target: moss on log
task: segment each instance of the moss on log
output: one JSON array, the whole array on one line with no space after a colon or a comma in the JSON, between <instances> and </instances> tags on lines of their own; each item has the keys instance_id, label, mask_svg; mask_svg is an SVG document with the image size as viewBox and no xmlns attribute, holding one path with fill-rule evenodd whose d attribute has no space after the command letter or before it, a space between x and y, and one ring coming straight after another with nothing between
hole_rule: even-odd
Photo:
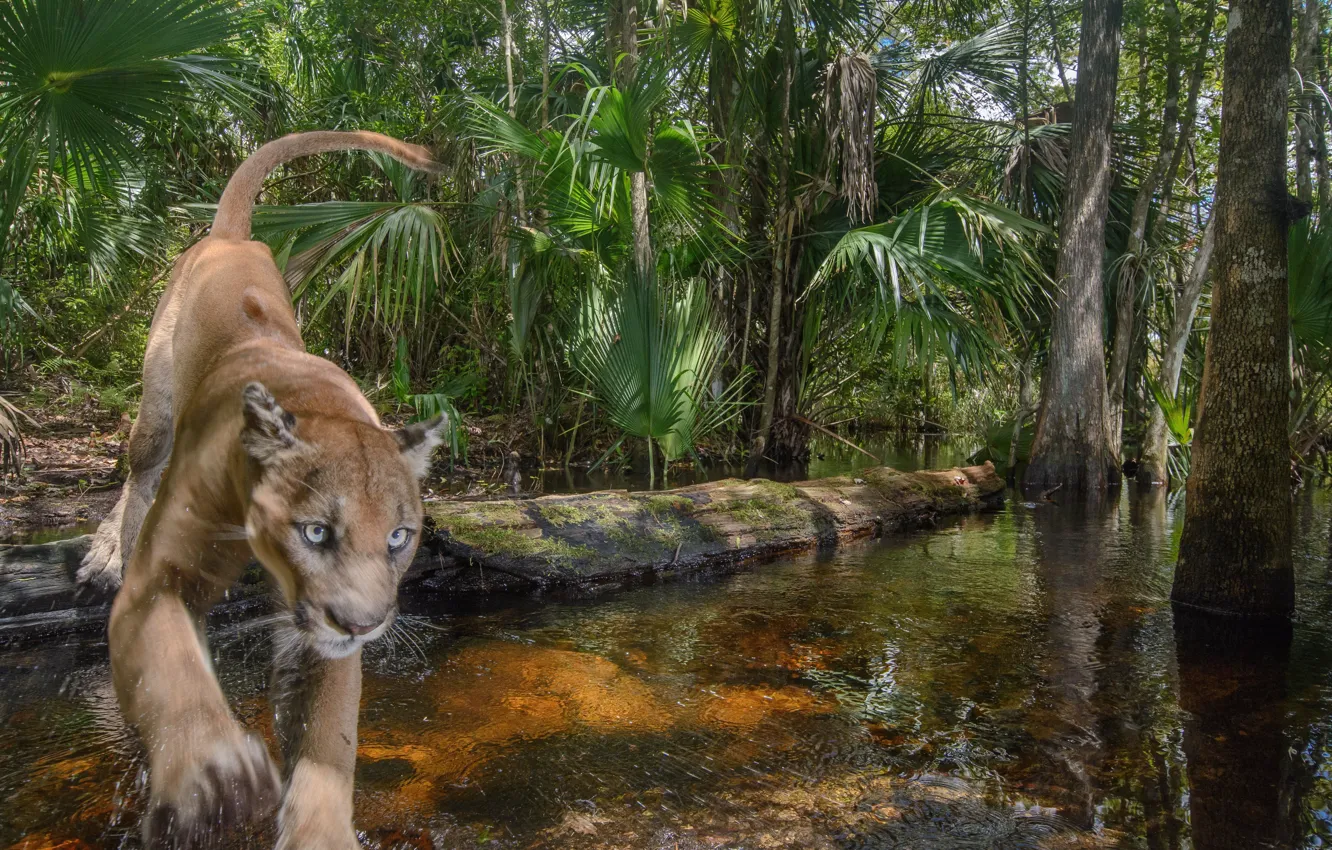
<instances>
[{"instance_id":1,"label":"moss on log","mask_svg":"<svg viewBox=\"0 0 1332 850\"><path fill-rule=\"evenodd\" d=\"M768 481L728 479L665 492L637 493L618 491L488 502L433 502L426 505L427 521L431 526L404 585L405 594L417 589L458 593L529 590L611 583L657 574L712 569L838 543L860 537L931 525L941 516L995 507L1001 501L1005 485L990 463L981 466L941 471L905 473L882 467L864 471L854 478L837 477L791 484ZM73 578L90 538L86 536L49 544L0 547L0 642L102 627L109 599L78 591ZM252 609L265 581L254 564L224 607L219 616L242 615Z\"/></svg>"},{"instance_id":2,"label":"moss on log","mask_svg":"<svg viewBox=\"0 0 1332 850\"><path fill-rule=\"evenodd\" d=\"M863 471L856 477L837 477L791 484L768 481L727 479L659 493L605 492L486 502L435 502L426 504L426 513L435 530L428 538L436 563L419 563L412 578L433 588L463 592L530 589L617 581L652 574L699 570L825 546L860 537L931 525L941 516L994 507L1002 498L1004 485L991 464L961 469L906 473L883 467Z\"/></svg>"}]
</instances>

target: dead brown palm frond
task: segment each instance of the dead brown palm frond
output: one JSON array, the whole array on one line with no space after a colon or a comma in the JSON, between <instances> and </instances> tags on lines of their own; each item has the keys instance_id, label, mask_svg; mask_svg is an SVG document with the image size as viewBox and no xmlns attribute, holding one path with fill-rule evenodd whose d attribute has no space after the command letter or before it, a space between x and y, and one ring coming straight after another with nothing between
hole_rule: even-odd
<instances>
[{"instance_id":1,"label":"dead brown palm frond","mask_svg":"<svg viewBox=\"0 0 1332 850\"><path fill-rule=\"evenodd\" d=\"M853 223L862 223L873 219L878 193L874 163L875 108L877 101L877 79L867 54L855 53L839 57L829 65L824 86L824 112L827 141L829 178L836 164L840 162L841 194L846 203L848 216Z\"/></svg>"},{"instance_id":2,"label":"dead brown palm frond","mask_svg":"<svg viewBox=\"0 0 1332 850\"><path fill-rule=\"evenodd\" d=\"M23 444L18 422L22 418L35 425L33 420L4 398L0 396L0 480L12 473L15 478L21 477L23 458Z\"/></svg>"}]
</instances>

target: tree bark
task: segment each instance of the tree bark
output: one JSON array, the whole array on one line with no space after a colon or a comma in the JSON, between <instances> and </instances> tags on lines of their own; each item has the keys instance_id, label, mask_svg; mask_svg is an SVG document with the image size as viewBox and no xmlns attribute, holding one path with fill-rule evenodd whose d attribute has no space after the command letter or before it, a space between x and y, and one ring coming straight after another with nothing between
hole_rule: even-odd
<instances>
[{"instance_id":1,"label":"tree bark","mask_svg":"<svg viewBox=\"0 0 1332 850\"><path fill-rule=\"evenodd\" d=\"M1162 388L1172 397L1177 393L1188 339L1210 265L1215 243L1215 218L1209 220L1183 290L1175 301L1172 325L1164 345L1159 380ZM1168 434L1163 411L1153 403L1137 473L1137 483L1145 485L1165 484L1168 477Z\"/></svg>"},{"instance_id":2,"label":"tree bark","mask_svg":"<svg viewBox=\"0 0 1332 850\"><path fill-rule=\"evenodd\" d=\"M1073 98L1071 87L1068 81L1062 58L1062 49L1059 42L1058 22L1055 10L1055 4L1047 2L1046 6L1051 32L1051 57L1055 63L1065 100L1071 102Z\"/></svg>"},{"instance_id":3,"label":"tree bark","mask_svg":"<svg viewBox=\"0 0 1332 850\"><path fill-rule=\"evenodd\" d=\"M750 468L763 458L768 446L776 401L781 343L782 311L787 270L786 262L794 221L790 195L790 165L792 157L791 120L791 105L794 75L794 26L788 10L783 17L783 86L779 125L780 151L778 160L777 215L774 224L771 245L771 268L767 333L767 356L763 398L758 426L751 449Z\"/></svg>"},{"instance_id":4,"label":"tree bark","mask_svg":"<svg viewBox=\"0 0 1332 850\"><path fill-rule=\"evenodd\" d=\"M1229 614L1287 618L1293 610L1294 588L1291 558L1291 497L1288 435L1289 401L1287 244L1288 212L1286 181L1287 100L1291 30L1290 0L1236 0L1230 6L1224 65L1221 133L1215 210L1217 239L1211 320L1186 499L1186 512L1172 597L1177 604Z\"/></svg>"},{"instance_id":5,"label":"tree bark","mask_svg":"<svg viewBox=\"0 0 1332 850\"><path fill-rule=\"evenodd\" d=\"M638 170L630 173L630 199L633 245L633 255L635 268L640 275L647 276L655 265L651 247L648 182L646 170ZM617 84L621 89L628 89L634 81L638 59L638 12L636 0L621 0L619 24L618 29L619 54L615 59L617 63L615 76Z\"/></svg>"},{"instance_id":6,"label":"tree bark","mask_svg":"<svg viewBox=\"0 0 1332 850\"><path fill-rule=\"evenodd\" d=\"M502 37L508 98L508 112L511 117L516 118L517 110L516 88L512 61L514 52L512 19L508 10L507 0L501 0ZM524 191L521 179L515 178L517 220L520 225L526 221Z\"/></svg>"},{"instance_id":7,"label":"tree bark","mask_svg":"<svg viewBox=\"0 0 1332 850\"><path fill-rule=\"evenodd\" d=\"M1142 258L1147 242L1147 224L1153 198L1172 161L1179 121L1180 67L1180 14L1176 0L1166 0L1164 4L1167 50L1165 74L1166 86L1158 154L1152 169L1139 185L1131 215L1125 262L1119 266L1116 299L1116 321L1108 379L1109 436L1111 450L1116 458L1121 460L1126 380L1134 336L1138 285L1141 278Z\"/></svg>"},{"instance_id":8,"label":"tree bark","mask_svg":"<svg viewBox=\"0 0 1332 850\"><path fill-rule=\"evenodd\" d=\"M1313 87L1316 83L1317 67L1316 60L1320 47L1320 0L1305 0L1302 6L1296 5L1299 16L1299 26L1295 49L1295 68L1300 77L1301 89L1296 116L1296 186L1299 199L1310 204L1313 198L1312 161L1317 145L1317 135L1314 122L1317 112Z\"/></svg>"},{"instance_id":9,"label":"tree bark","mask_svg":"<svg viewBox=\"0 0 1332 850\"><path fill-rule=\"evenodd\" d=\"M1107 437L1107 398L1102 323L1104 313L1102 288L1105 230L1111 175L1109 164L1118 69L1122 0L1083 0L1083 24L1067 183L1063 207L1056 277L1060 290L1053 320L1051 344L1033 450L1023 483L1032 490L1062 485L1067 493L1097 496L1119 478L1118 468Z\"/></svg>"},{"instance_id":10,"label":"tree bark","mask_svg":"<svg viewBox=\"0 0 1332 850\"><path fill-rule=\"evenodd\" d=\"M1208 0L1198 35L1198 47L1190 77L1186 104L1182 113L1177 141L1172 159L1164 180L1160 207L1164 215L1168 215L1172 206L1175 187L1183 157L1191 147L1193 134L1196 126L1197 106L1205 73L1216 12L1217 0Z\"/></svg>"},{"instance_id":11,"label":"tree bark","mask_svg":"<svg viewBox=\"0 0 1332 850\"><path fill-rule=\"evenodd\" d=\"M551 23L551 9L548 0L543 3L542 23L543 27L542 82L541 120L543 129L549 126L550 119L549 110L550 84Z\"/></svg>"}]
</instances>

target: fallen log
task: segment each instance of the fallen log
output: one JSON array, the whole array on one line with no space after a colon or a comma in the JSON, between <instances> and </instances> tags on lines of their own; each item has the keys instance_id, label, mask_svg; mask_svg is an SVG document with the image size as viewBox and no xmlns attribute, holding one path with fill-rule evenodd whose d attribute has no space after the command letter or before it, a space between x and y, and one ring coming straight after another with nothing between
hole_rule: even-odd
<instances>
[{"instance_id":1,"label":"fallen log","mask_svg":"<svg viewBox=\"0 0 1332 850\"><path fill-rule=\"evenodd\" d=\"M760 479L726 479L668 491L632 493L617 491L476 503L438 502L426 504L426 515L435 527L429 541L438 565L418 564L414 578L424 586L457 592L540 589L621 581L656 574L688 572L767 558L872 535L932 525L941 516L998 506L1005 486L990 464L962 469L907 473L880 466L857 475L786 484Z\"/></svg>"},{"instance_id":2,"label":"fallen log","mask_svg":"<svg viewBox=\"0 0 1332 850\"><path fill-rule=\"evenodd\" d=\"M1001 503L1005 485L990 463L969 468L907 473L880 466L856 475L785 484L761 479L726 479L663 492L606 491L520 500L427 502L427 534L403 587L405 594L422 591L462 594L591 586L732 566L870 536L930 526L943 516L993 508ZM102 627L109 600L78 588L73 578L91 537L85 536L48 544L0 547L0 642ZM231 598L250 601L263 590L262 576L252 568Z\"/></svg>"}]
</instances>

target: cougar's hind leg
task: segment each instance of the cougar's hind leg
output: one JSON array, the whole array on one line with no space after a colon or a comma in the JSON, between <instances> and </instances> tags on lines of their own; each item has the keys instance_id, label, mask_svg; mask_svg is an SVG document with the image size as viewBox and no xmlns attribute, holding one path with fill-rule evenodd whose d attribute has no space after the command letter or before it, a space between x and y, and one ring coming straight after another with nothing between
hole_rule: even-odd
<instances>
[{"instance_id":1,"label":"cougar's hind leg","mask_svg":"<svg viewBox=\"0 0 1332 850\"><path fill-rule=\"evenodd\" d=\"M120 530L128 493L123 489L120 497L108 515L102 520L93 536L92 544L83 558L77 576L77 581L80 587L106 592L113 592L120 586L122 573L122 560L120 554Z\"/></svg>"},{"instance_id":2,"label":"cougar's hind leg","mask_svg":"<svg viewBox=\"0 0 1332 850\"><path fill-rule=\"evenodd\" d=\"M120 586L124 564L129 561L145 518L152 503L171 452L173 436L172 405L171 334L153 333L145 358L142 402L138 415L131 429L128 448L129 473L120 498L111 512L99 526L92 545L82 562L78 575L79 583L111 592Z\"/></svg>"}]
</instances>

